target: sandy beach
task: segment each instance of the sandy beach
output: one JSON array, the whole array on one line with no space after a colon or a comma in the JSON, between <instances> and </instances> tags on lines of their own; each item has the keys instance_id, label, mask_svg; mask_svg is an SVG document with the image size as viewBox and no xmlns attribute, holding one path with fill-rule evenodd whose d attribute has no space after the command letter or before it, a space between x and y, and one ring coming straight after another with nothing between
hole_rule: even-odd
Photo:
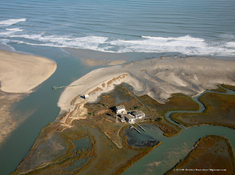
<instances>
[{"instance_id":1,"label":"sandy beach","mask_svg":"<svg viewBox=\"0 0 235 175\"><path fill-rule=\"evenodd\" d=\"M131 62L127 64L97 69L90 72L72 83L71 85L79 85L72 87L67 87L61 95L58 104L62 112L77 113L73 110L76 110L82 113L82 105L80 105L80 109L74 107L78 104L82 104L86 102L94 102L100 94L110 91L114 88L114 84L118 84L125 82L134 87L134 93L137 95L142 95L146 94L161 103L164 103L173 93L182 93L191 96L198 94L208 89L216 89L218 84L226 84L235 85L235 61L227 61L201 57L177 58L164 57L159 59L152 59L134 62ZM86 94L90 95L88 99L85 100L79 97Z\"/></svg>"},{"instance_id":2,"label":"sandy beach","mask_svg":"<svg viewBox=\"0 0 235 175\"><path fill-rule=\"evenodd\" d=\"M46 58L30 55L15 53L8 52L4 51L0 51L0 72L1 90L5 92L14 93L29 93L34 88L50 77L55 71L57 67L56 63L53 61Z\"/></svg>"},{"instance_id":3,"label":"sandy beach","mask_svg":"<svg viewBox=\"0 0 235 175\"><path fill-rule=\"evenodd\" d=\"M15 53L4 51L0 51L0 80L1 84L0 97L1 102L0 114L1 118L0 119L0 145L6 137L18 126L20 122L27 118L27 116L23 116L19 119L15 119L10 115L10 111L11 105L15 102L19 101L21 99L29 93L36 87L47 79L56 71L57 65L54 61L41 57L30 55Z\"/></svg>"}]
</instances>

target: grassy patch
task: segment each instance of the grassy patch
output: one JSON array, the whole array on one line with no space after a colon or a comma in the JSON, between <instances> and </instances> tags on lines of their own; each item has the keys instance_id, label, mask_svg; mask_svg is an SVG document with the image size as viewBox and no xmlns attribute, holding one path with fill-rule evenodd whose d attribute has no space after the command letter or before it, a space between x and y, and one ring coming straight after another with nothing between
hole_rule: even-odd
<instances>
[{"instance_id":1,"label":"grassy patch","mask_svg":"<svg viewBox=\"0 0 235 175\"><path fill-rule=\"evenodd\" d=\"M206 124L224 126L229 127L235 129L235 96L233 95L222 94L212 93L204 93L199 99L204 105L206 109L201 113L175 113L171 115L171 118L177 122L183 124L187 126L199 125Z\"/></svg>"},{"instance_id":2,"label":"grassy patch","mask_svg":"<svg viewBox=\"0 0 235 175\"><path fill-rule=\"evenodd\" d=\"M220 85L217 85L217 89L206 89L210 91L214 91L214 92L221 92L221 93L224 93L227 92L224 88L222 88L223 86L222 85L220 86ZM221 86L222 86L222 87Z\"/></svg>"},{"instance_id":3,"label":"grassy patch","mask_svg":"<svg viewBox=\"0 0 235 175\"><path fill-rule=\"evenodd\" d=\"M226 88L227 89L235 91L235 86L228 85L222 84L221 86Z\"/></svg>"},{"instance_id":4,"label":"grassy patch","mask_svg":"<svg viewBox=\"0 0 235 175\"><path fill-rule=\"evenodd\" d=\"M146 106L146 110L144 110L148 116L153 116L157 114L162 115L160 116L165 116L165 114L169 111L188 110L197 110L199 109L199 105L195 102L193 101L191 97L181 94L173 94L165 104L158 103L158 102L147 95L140 96L139 98Z\"/></svg>"},{"instance_id":5,"label":"grassy patch","mask_svg":"<svg viewBox=\"0 0 235 175\"><path fill-rule=\"evenodd\" d=\"M220 174L233 174L235 171L235 162L234 155L232 149L232 147L228 139L225 138L221 136L217 136L212 135L201 138L197 143L196 142L195 149L190 152L186 158L182 160L172 169L165 174L167 175L180 174L184 175L191 173L202 173L202 171L200 172L189 172L177 171L177 169L226 169L226 172L217 172Z\"/></svg>"}]
</instances>

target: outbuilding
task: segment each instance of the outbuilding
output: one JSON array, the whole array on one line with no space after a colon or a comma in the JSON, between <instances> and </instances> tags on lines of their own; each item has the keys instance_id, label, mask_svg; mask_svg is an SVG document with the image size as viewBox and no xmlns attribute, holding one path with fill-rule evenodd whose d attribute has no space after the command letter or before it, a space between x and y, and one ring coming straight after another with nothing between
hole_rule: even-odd
<instances>
[{"instance_id":1,"label":"outbuilding","mask_svg":"<svg viewBox=\"0 0 235 175\"><path fill-rule=\"evenodd\" d=\"M85 97L83 98L88 99L89 97L89 95L87 94L83 96Z\"/></svg>"}]
</instances>

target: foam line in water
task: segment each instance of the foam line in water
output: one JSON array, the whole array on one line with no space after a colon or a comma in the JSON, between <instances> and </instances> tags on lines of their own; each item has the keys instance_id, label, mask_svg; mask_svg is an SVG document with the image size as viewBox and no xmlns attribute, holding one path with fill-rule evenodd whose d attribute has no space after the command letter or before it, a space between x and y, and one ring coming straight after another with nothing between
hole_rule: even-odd
<instances>
[{"instance_id":1,"label":"foam line in water","mask_svg":"<svg viewBox=\"0 0 235 175\"><path fill-rule=\"evenodd\" d=\"M11 31L23 31L23 29L15 28L6 28L6 30Z\"/></svg>"},{"instance_id":2,"label":"foam line in water","mask_svg":"<svg viewBox=\"0 0 235 175\"><path fill-rule=\"evenodd\" d=\"M145 38L155 40L164 40L168 41L172 40L181 41L202 41L202 42L206 40L199 38L195 38L188 35L185 36L175 38L173 37L156 37L146 36L142 36L142 38Z\"/></svg>"},{"instance_id":3,"label":"foam line in water","mask_svg":"<svg viewBox=\"0 0 235 175\"><path fill-rule=\"evenodd\" d=\"M235 49L235 42L229 42L225 45L228 47L234 47Z\"/></svg>"},{"instance_id":4,"label":"foam line in water","mask_svg":"<svg viewBox=\"0 0 235 175\"><path fill-rule=\"evenodd\" d=\"M66 47L83 49L87 49L105 52L121 53L128 52L139 52L162 53L171 52L184 54L189 55L200 55L223 56L235 56L235 42L231 39L231 35L229 40L224 40L223 42L219 41L208 41L202 38L198 38L194 37L188 35L179 37L158 37L144 36L140 39L125 40L123 39L112 39L107 37L97 36L89 36L77 37L66 35L67 36L51 35L47 35L43 33L39 34L24 34L16 33L10 33L19 29L15 28L4 33L0 33L2 35L6 35L3 37L11 38L12 41L17 38L17 43L22 43L30 45L48 46L57 47ZM33 40L29 42L28 40Z\"/></svg>"},{"instance_id":5,"label":"foam line in water","mask_svg":"<svg viewBox=\"0 0 235 175\"><path fill-rule=\"evenodd\" d=\"M0 25L9 26L19 22L22 22L26 21L26 18L22 18L20 19L11 19L0 21Z\"/></svg>"}]
</instances>

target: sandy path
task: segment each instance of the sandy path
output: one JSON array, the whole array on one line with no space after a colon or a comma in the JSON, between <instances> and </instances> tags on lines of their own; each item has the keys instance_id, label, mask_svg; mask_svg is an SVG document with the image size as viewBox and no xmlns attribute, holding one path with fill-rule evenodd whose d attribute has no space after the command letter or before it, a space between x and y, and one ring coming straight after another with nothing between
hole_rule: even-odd
<instances>
[{"instance_id":1,"label":"sandy path","mask_svg":"<svg viewBox=\"0 0 235 175\"><path fill-rule=\"evenodd\" d=\"M34 88L50 77L55 71L57 67L57 65L54 61L41 57L30 55L15 53L8 52L4 51L0 51L0 72L1 90L6 92L13 93L29 93Z\"/></svg>"}]
</instances>

